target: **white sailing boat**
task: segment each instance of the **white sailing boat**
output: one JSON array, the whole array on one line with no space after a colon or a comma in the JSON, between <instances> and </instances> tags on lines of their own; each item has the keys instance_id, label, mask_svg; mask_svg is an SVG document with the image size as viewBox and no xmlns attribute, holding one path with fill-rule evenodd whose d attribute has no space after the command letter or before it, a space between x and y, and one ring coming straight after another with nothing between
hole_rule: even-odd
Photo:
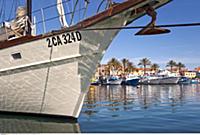
<instances>
[{"instance_id":1,"label":"white sailing boat","mask_svg":"<svg viewBox=\"0 0 200 135\"><path fill-rule=\"evenodd\" d=\"M116 4L110 3L108 8L101 12L93 16L83 20L73 25L65 23L63 12L60 7L61 20L64 26L62 29L38 35L32 35L30 24L31 16L31 0L27 0L27 14L22 8L15 20L6 25L2 25L1 32L0 43L0 111L7 112L12 112L44 115L67 116L75 118L78 118L83 104L84 98L89 88L91 78L95 71L98 64L101 60L105 52L120 29L106 30L95 30L96 28L119 27L126 26L146 13L145 7L150 6L155 9L167 4L170 0L127 0L121 3ZM71 16L73 20L75 9ZM72 0L76 3L78 0Z\"/></svg>"}]
</instances>

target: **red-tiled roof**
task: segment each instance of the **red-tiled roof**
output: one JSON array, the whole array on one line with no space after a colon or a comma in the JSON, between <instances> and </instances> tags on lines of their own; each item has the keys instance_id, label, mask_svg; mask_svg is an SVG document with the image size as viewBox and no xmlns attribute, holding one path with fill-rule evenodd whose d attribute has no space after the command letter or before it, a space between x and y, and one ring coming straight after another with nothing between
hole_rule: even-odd
<instances>
[{"instance_id":1,"label":"red-tiled roof","mask_svg":"<svg viewBox=\"0 0 200 135\"><path fill-rule=\"evenodd\" d=\"M195 71L200 71L200 67L196 67L198 68L195 68Z\"/></svg>"}]
</instances>

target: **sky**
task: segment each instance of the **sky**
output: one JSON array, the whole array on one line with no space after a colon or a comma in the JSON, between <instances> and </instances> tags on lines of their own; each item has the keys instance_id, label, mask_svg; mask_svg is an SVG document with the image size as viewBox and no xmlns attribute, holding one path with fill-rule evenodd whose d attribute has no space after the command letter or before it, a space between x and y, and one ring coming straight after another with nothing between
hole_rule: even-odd
<instances>
[{"instance_id":1,"label":"sky","mask_svg":"<svg viewBox=\"0 0 200 135\"><path fill-rule=\"evenodd\" d=\"M177 62L181 62L185 64L187 68L191 69L191 70L199 66L200 66L200 27L187 27L183 28L169 28L171 31L171 33L162 35L146 36L133 36L139 29L129 30L122 30L113 41L111 45L108 49L103 58L101 63L106 63L113 57L119 60L126 58L130 59L136 66L141 58L146 58L150 59L152 63L156 63L160 65L161 68L165 68L166 64L169 60L173 60ZM189 23L200 22L200 0L173 0L172 2L164 6L157 10L158 15L157 20L157 25L164 24L185 23ZM33 0L33 10L40 9L56 2L56 0ZM57 29L61 26L57 18L46 23L46 31ZM150 17L146 16L140 18L128 26L138 26L145 25L150 22ZM50 18L58 15L57 14L56 7L52 8L46 9L45 8L44 13L45 18ZM88 16L91 16L97 8L97 4L100 3L100 0L90 0L92 6L89 6ZM36 21L41 21L41 11L37 11L39 12L35 12L33 16L36 16ZM41 23L37 25L38 28L37 33L43 33L44 31ZM5 0L9 10L11 10L12 0ZM23 5L26 0L13 0L18 1L18 5ZM64 5L66 12L70 10L71 6ZM125 0L112 0L117 2L121 2ZM9 11L7 9L7 19L9 15ZM1 6L3 0L0 0L0 8ZM79 4L79 8L84 6ZM12 15L14 16L14 12ZM69 16L66 17L69 18Z\"/></svg>"},{"instance_id":2,"label":"sky","mask_svg":"<svg viewBox=\"0 0 200 135\"><path fill-rule=\"evenodd\" d=\"M171 30L171 34L148 36L133 36L139 30L122 30L119 34L114 40L103 58L102 63L106 63L110 58L115 57L120 60L123 58L128 58L136 65L138 64L140 59L144 58L148 58L152 61L150 62L159 64L161 68L165 68L166 64L169 60L174 60L177 62L181 62L185 64L187 68L191 70L196 67L200 66L200 27L192 27L188 28L168 28ZM157 24L166 24L183 23L187 23L200 22L200 0L173 0L172 2L157 10L158 15L157 20ZM145 16L130 24L130 26L136 26L145 25L149 22L150 18Z\"/></svg>"}]
</instances>

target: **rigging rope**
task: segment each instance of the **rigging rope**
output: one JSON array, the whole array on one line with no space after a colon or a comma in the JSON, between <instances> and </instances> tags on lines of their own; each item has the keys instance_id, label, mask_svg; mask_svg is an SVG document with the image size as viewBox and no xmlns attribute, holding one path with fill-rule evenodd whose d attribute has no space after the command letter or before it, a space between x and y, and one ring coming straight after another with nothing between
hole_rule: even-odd
<instances>
[{"instance_id":1,"label":"rigging rope","mask_svg":"<svg viewBox=\"0 0 200 135\"><path fill-rule=\"evenodd\" d=\"M3 13L4 13L4 7L6 6L4 4L5 3L5 0L3 0L2 6L0 11L0 20L2 18L2 20L0 21L0 25L2 22L4 22L5 19L5 15L3 16ZM50 5L43 8L44 11L46 9L57 6L57 4L52 4L52 5ZM41 9L36 9L36 10L32 11L32 15L33 13L40 12L41 11ZM64 2L61 3L66 3L72 0L65 0ZM9 19L9 20L6 20L9 21L15 19L14 17ZM18 6L20 4L20 1L19 2L17 1ZM16 1L14 0L14 1ZM3 11L1 12L1 11ZM59 4L60 4L60 3ZM1 15L2 14L2 15ZM3 17L4 17L4 18Z\"/></svg>"},{"instance_id":2,"label":"rigging rope","mask_svg":"<svg viewBox=\"0 0 200 135\"><path fill-rule=\"evenodd\" d=\"M99 27L95 28L88 28L80 29L83 31L101 30L120 30L125 29L123 30L133 29L148 28L145 26L127 26L125 27L105 27L97 28ZM185 23L179 24L181 23L177 24L170 24L158 25L154 27L161 27L165 28L166 27L171 28L175 27L173 28L182 27L196 27L200 26L200 22L195 22L197 23ZM0 10L0 19L4 17L5 17L5 11L3 10L5 7L6 0L2 0L2 5L0 5L2 8ZM74 7L74 11L69 12L64 15L69 15L69 14L73 15L76 11L80 11L85 9L87 8L81 8L83 9L76 10L76 5L78 4L78 0L76 0L75 6ZM59 17L60 16L54 16L56 17L49 18L45 20L45 22L52 20ZM44 8L42 9L45 9L50 8L57 5L58 4L53 4L48 6ZM66 3L72 0L64 0L63 4L64 3ZM37 24L43 23L43 21L39 21L34 24ZM18 0L16 2L16 0L12 0L13 3L15 1L16 5L18 2ZM36 10L31 13L36 12L39 10ZM88 1L88 2L90 1L86 0L84 1ZM68 4L69 6L69 3ZM12 9L11 10L12 12Z\"/></svg>"},{"instance_id":3,"label":"rigging rope","mask_svg":"<svg viewBox=\"0 0 200 135\"><path fill-rule=\"evenodd\" d=\"M97 9L97 14L99 12L101 7L105 1L106 0L102 0Z\"/></svg>"},{"instance_id":4,"label":"rigging rope","mask_svg":"<svg viewBox=\"0 0 200 135\"><path fill-rule=\"evenodd\" d=\"M44 20L45 22L53 20L60 17L61 16L54 16L56 17L49 18ZM39 21L35 23L32 25L37 24L44 23L42 22L44 21ZM85 8L81 8L83 9L75 10L75 12L78 12L80 10L85 10ZM69 15L73 13L74 12L70 12L68 13L63 14L65 15Z\"/></svg>"},{"instance_id":5,"label":"rigging rope","mask_svg":"<svg viewBox=\"0 0 200 135\"><path fill-rule=\"evenodd\" d=\"M92 28L78 29L76 30L86 31L101 30L123 30L121 29L128 30L133 29L148 28L145 26L131 26L127 27L109 27L105 28L107 27L103 28ZM188 27L200 27L200 23L185 23L181 24L174 24L158 25L154 27L172 28L175 27L173 28ZM58 17L59 17L58 15L57 17L52 18L49 20L57 18ZM37 23L35 24L42 23L42 21ZM50 21L48 20L46 20L46 21ZM0 35L2 35L1 33Z\"/></svg>"},{"instance_id":6,"label":"rigging rope","mask_svg":"<svg viewBox=\"0 0 200 135\"><path fill-rule=\"evenodd\" d=\"M111 27L97 28L89 28L83 29L83 31L96 30L116 30L120 29L119 30L123 29L127 30L129 29L133 29L148 28L145 26L128 26L124 27ZM175 27L175 28L178 27L196 27L200 26L200 25L199 21L198 23L190 23L176 24L172 24L158 25L154 27L170 28Z\"/></svg>"},{"instance_id":7,"label":"rigging rope","mask_svg":"<svg viewBox=\"0 0 200 135\"><path fill-rule=\"evenodd\" d=\"M79 0L76 0L73 10L71 18L69 25L72 25L75 13L76 8L78 4Z\"/></svg>"}]
</instances>

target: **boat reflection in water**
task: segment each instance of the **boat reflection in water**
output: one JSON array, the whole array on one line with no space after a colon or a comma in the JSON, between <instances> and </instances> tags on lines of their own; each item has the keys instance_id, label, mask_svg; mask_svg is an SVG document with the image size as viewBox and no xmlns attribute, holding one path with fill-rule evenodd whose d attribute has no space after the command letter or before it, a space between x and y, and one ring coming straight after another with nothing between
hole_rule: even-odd
<instances>
[{"instance_id":1,"label":"boat reflection in water","mask_svg":"<svg viewBox=\"0 0 200 135\"><path fill-rule=\"evenodd\" d=\"M200 101L200 89L200 85L141 85L138 89L137 87L127 86L116 85L114 86L94 86L89 92L85 100L85 103L82 110L82 118L89 117L93 118L94 116L102 118L111 118L108 116L119 117L124 117L123 115L127 111L132 111L133 115L137 117L137 114L135 111L141 112L140 111L154 108L158 109L156 113L160 113L160 108L164 111L172 111L170 112L176 111L176 106L178 107L189 101L197 99ZM116 113L110 113L114 111ZM151 111L149 114L151 115Z\"/></svg>"},{"instance_id":2,"label":"boat reflection in water","mask_svg":"<svg viewBox=\"0 0 200 135\"><path fill-rule=\"evenodd\" d=\"M81 126L81 132L87 132L115 133L113 132L120 133L145 133L159 133L163 132L172 133L176 132L180 133L185 132L200 132L200 122L199 118L200 110L200 85L142 85L138 88L129 86L101 86L93 87L89 92L86 98L79 121Z\"/></svg>"},{"instance_id":3,"label":"boat reflection in water","mask_svg":"<svg viewBox=\"0 0 200 135\"><path fill-rule=\"evenodd\" d=\"M101 132L99 133L129 132L200 132L200 122L199 118L200 110L200 85L195 85L190 85L141 85L138 89L137 87L116 85L110 86L93 86L88 93L84 103L80 117L77 122L68 120L63 118L63 119L41 117L37 117L13 115L0 115L0 132L3 133L77 133L81 132L86 133Z\"/></svg>"},{"instance_id":4,"label":"boat reflection in water","mask_svg":"<svg viewBox=\"0 0 200 135\"><path fill-rule=\"evenodd\" d=\"M0 114L0 133L78 133L80 132L80 128L78 123L73 121L70 121L62 119L54 118L56 119L51 118L24 116L14 115L10 115Z\"/></svg>"}]
</instances>

